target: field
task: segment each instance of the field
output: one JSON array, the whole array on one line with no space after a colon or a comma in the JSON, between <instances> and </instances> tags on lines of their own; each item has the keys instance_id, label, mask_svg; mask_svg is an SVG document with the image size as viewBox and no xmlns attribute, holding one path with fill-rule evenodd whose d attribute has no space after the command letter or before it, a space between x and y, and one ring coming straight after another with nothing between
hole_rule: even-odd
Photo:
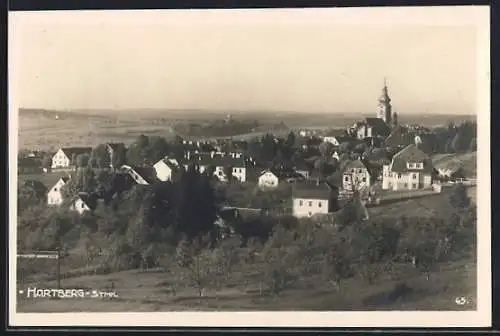
<instances>
[{"instance_id":1,"label":"field","mask_svg":"<svg viewBox=\"0 0 500 336\"><path fill-rule=\"evenodd\" d=\"M118 141L128 144L141 134L170 138L175 135L171 123L178 121L204 121L225 118L227 112L200 111L152 110L108 111L80 111L62 112L31 109L21 109L19 115L19 148L40 149L56 149L62 146L94 146L100 143ZM258 120L263 123L278 123L282 121L289 127L293 129L306 128L342 128L353 124L356 120L360 120L368 115L358 114L349 115L334 113L327 115L287 112L278 113L255 112L234 112L231 117L235 120ZM462 121L465 116L439 115L428 116L424 115L401 116L401 122L418 123L428 126L433 126L445 124L449 121ZM247 138L262 135L261 133L250 133L237 136L233 138Z\"/></svg>"},{"instance_id":2,"label":"field","mask_svg":"<svg viewBox=\"0 0 500 336\"><path fill-rule=\"evenodd\" d=\"M370 217L382 216L385 217L402 216L403 215L409 217L433 217L439 214L441 216L450 216L455 211L450 204L448 200L448 194L449 188L443 188L442 192L438 194L426 196L395 202L390 202L369 209ZM470 186L468 188L470 200L475 203L476 186Z\"/></svg>"},{"instance_id":3,"label":"field","mask_svg":"<svg viewBox=\"0 0 500 336\"><path fill-rule=\"evenodd\" d=\"M235 270L230 280L217 288L212 287L200 298L193 288L184 287L183 282L169 272L158 270L146 272L134 270L102 275L82 276L62 280L62 288L79 288L105 291L113 281L118 298L49 299L18 297L18 312L89 312L194 311L210 311L301 310L408 310L475 310L476 267L474 261L465 261L447 263L431 274L429 281L413 269L405 271L403 277L394 279L386 276L374 284L369 286L357 278L346 280L340 292L335 291L324 281L315 276L303 278L289 289L283 292L277 297L265 293L261 295L258 286L248 286L244 282L253 276L246 271ZM454 300L458 295L469 298L473 301L462 306L456 304ZM46 288L55 288L55 281L49 282L37 286ZM397 293L396 285L405 283L406 289L401 293ZM176 288L175 296L171 291Z\"/></svg>"}]
</instances>

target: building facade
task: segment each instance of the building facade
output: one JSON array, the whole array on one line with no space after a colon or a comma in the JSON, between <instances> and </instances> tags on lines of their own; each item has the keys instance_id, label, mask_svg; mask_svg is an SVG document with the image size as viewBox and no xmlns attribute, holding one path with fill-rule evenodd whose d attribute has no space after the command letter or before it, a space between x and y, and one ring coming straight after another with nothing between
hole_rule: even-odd
<instances>
[{"instance_id":1,"label":"building facade","mask_svg":"<svg viewBox=\"0 0 500 336\"><path fill-rule=\"evenodd\" d=\"M432 176L434 169L432 162L428 155L423 152L415 145L408 145L408 146L396 154L394 156L390 164L383 166L383 171L382 188L388 190L412 190L423 189L432 187Z\"/></svg>"},{"instance_id":2,"label":"building facade","mask_svg":"<svg viewBox=\"0 0 500 336\"><path fill-rule=\"evenodd\" d=\"M361 189L370 187L370 173L368 169L362 161L358 159L350 162L345 166L342 177L342 189L350 191L361 190Z\"/></svg>"},{"instance_id":3,"label":"building facade","mask_svg":"<svg viewBox=\"0 0 500 336\"><path fill-rule=\"evenodd\" d=\"M47 204L50 206L58 206L62 204L63 202L63 197L61 192L61 188L68 183L69 179L69 177L61 177L56 183L49 191L47 194Z\"/></svg>"}]
</instances>

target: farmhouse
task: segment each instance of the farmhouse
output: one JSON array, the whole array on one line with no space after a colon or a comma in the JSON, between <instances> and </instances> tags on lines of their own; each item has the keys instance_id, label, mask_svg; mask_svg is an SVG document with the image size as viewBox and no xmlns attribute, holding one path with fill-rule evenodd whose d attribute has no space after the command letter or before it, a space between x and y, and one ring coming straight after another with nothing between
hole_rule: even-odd
<instances>
[{"instance_id":1,"label":"farmhouse","mask_svg":"<svg viewBox=\"0 0 500 336\"><path fill-rule=\"evenodd\" d=\"M344 168L342 179L342 188L349 191L360 190L366 187L370 187L370 175L369 171L365 165L360 159L349 162Z\"/></svg>"},{"instance_id":2,"label":"farmhouse","mask_svg":"<svg viewBox=\"0 0 500 336\"><path fill-rule=\"evenodd\" d=\"M410 190L427 188L431 187L432 181L432 174L434 170L431 159L415 145L410 145L394 155L390 164L383 166L382 189L403 190Z\"/></svg>"},{"instance_id":3,"label":"farmhouse","mask_svg":"<svg viewBox=\"0 0 500 336\"><path fill-rule=\"evenodd\" d=\"M61 192L61 188L69 182L70 178L70 176L64 176L59 179L56 183L49 191L47 194L47 204L50 206L58 206L62 204L63 202L63 197Z\"/></svg>"},{"instance_id":4,"label":"farmhouse","mask_svg":"<svg viewBox=\"0 0 500 336\"><path fill-rule=\"evenodd\" d=\"M294 185L292 193L292 199L293 215L296 217L310 217L316 214L326 214L334 211L334 194L332 188L326 183L318 182L314 184L310 183L298 183Z\"/></svg>"},{"instance_id":5,"label":"farmhouse","mask_svg":"<svg viewBox=\"0 0 500 336\"><path fill-rule=\"evenodd\" d=\"M73 160L79 155L86 154L90 155L92 151L92 147L65 147L59 149L52 158L52 169L63 168L68 168L73 167L77 164Z\"/></svg>"}]
</instances>

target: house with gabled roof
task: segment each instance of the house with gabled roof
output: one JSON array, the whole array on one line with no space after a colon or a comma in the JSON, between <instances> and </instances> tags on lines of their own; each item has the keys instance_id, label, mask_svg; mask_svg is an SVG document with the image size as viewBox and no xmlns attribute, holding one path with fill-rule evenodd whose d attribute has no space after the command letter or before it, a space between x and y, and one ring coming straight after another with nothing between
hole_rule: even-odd
<instances>
[{"instance_id":1,"label":"house with gabled roof","mask_svg":"<svg viewBox=\"0 0 500 336\"><path fill-rule=\"evenodd\" d=\"M433 164L429 156L415 145L409 145L394 155L390 164L383 166L382 189L403 190L411 190L428 188L432 186L432 176L434 172Z\"/></svg>"},{"instance_id":2,"label":"house with gabled roof","mask_svg":"<svg viewBox=\"0 0 500 336\"><path fill-rule=\"evenodd\" d=\"M76 166L76 162L72 162L73 158L79 155L86 154L90 156L92 149L91 147L63 147L58 150L52 157L52 169L64 168L68 168Z\"/></svg>"},{"instance_id":3,"label":"house with gabled roof","mask_svg":"<svg viewBox=\"0 0 500 336\"><path fill-rule=\"evenodd\" d=\"M84 192L80 192L71 198L68 203L70 211L77 211L80 215L88 211L94 211L97 207L98 203L98 199L95 194L91 194Z\"/></svg>"},{"instance_id":4,"label":"house with gabled roof","mask_svg":"<svg viewBox=\"0 0 500 336\"><path fill-rule=\"evenodd\" d=\"M366 165L359 159L348 162L344 167L342 175L342 189L350 191L358 191L364 188L370 188L370 173Z\"/></svg>"},{"instance_id":5,"label":"house with gabled roof","mask_svg":"<svg viewBox=\"0 0 500 336\"><path fill-rule=\"evenodd\" d=\"M178 160L171 158L165 157L153 165L153 167L155 170L157 179L164 182L167 181L171 181L174 173L179 172L183 167Z\"/></svg>"},{"instance_id":6,"label":"house with gabled roof","mask_svg":"<svg viewBox=\"0 0 500 336\"><path fill-rule=\"evenodd\" d=\"M47 196L47 202L48 206L58 206L62 204L64 200L62 195L61 188L67 184L70 180L72 176L63 176L58 180L52 188L48 191Z\"/></svg>"},{"instance_id":7,"label":"house with gabled roof","mask_svg":"<svg viewBox=\"0 0 500 336\"><path fill-rule=\"evenodd\" d=\"M318 180L314 183L295 183L292 189L292 201L293 215L296 217L310 217L317 214L326 214L335 211L335 190L326 182L322 182Z\"/></svg>"}]
</instances>

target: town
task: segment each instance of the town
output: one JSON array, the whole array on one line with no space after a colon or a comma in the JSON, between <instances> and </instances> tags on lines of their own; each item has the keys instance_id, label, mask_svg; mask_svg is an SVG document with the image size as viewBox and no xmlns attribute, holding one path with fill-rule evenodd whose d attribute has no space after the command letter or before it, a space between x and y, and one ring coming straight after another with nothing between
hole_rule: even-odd
<instances>
[{"instance_id":1,"label":"town","mask_svg":"<svg viewBox=\"0 0 500 336\"><path fill-rule=\"evenodd\" d=\"M175 259L175 267L191 270L190 280L201 298L212 285L212 280L222 274L229 279L236 264L255 264L255 258L266 255L264 262L269 265L258 285L260 295L267 291L279 294L306 274L323 274L340 291L341 283L357 272L371 284L398 265L409 265L429 278L434 266L454 254L474 253L475 207L470 191L475 189L476 123L471 121L434 127L403 124L404 117L394 113L388 87L385 82L374 108L373 115L342 129L292 129L283 138L269 133L249 140L196 138L176 136L171 142L161 137L141 135L131 144L111 142L92 147L61 147L56 152L20 151L18 159L18 250L58 250L66 254L66 278L83 274L105 274L127 270L161 268L164 258ZM419 207L427 198L437 206L449 198L452 209L448 215L444 207L431 210ZM204 249L220 251L205 262L206 274L199 270ZM297 241L298 251L291 266L287 258L289 241ZM409 285L397 279L394 291L403 293ZM17 270L23 279L42 270ZM363 266L361 270L354 270L346 264ZM404 209L407 202L422 202ZM462 162L459 157L468 157L469 164ZM364 300L364 306L378 305ZM391 206L397 214L388 214ZM198 260L195 272L192 260Z\"/></svg>"}]
</instances>

